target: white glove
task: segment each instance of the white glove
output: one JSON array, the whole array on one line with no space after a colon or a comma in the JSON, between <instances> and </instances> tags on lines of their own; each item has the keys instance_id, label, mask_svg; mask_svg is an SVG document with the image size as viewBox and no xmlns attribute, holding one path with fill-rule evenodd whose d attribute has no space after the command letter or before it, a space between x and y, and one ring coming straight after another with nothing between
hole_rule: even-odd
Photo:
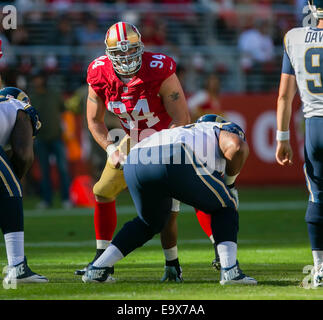
<instances>
[{"instance_id":1,"label":"white glove","mask_svg":"<svg viewBox=\"0 0 323 320\"><path fill-rule=\"evenodd\" d=\"M237 210L239 206L239 198L238 191L235 187L234 185L231 189L230 187L229 189L235 200L237 205Z\"/></svg>"},{"instance_id":2,"label":"white glove","mask_svg":"<svg viewBox=\"0 0 323 320\"><path fill-rule=\"evenodd\" d=\"M111 163L113 166L111 159L109 161L110 156L117 151L118 151L117 146L116 148L115 144L109 144L106 149L107 155L109 163ZM121 159L119 156L119 167L118 165L117 169L122 170L123 170L124 162L125 164L125 159Z\"/></svg>"}]
</instances>

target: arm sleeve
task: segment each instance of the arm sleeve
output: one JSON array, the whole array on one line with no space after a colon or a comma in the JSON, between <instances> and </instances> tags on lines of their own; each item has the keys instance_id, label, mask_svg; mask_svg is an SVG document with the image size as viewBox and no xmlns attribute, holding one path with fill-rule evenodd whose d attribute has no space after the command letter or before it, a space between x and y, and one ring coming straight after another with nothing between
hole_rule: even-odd
<instances>
[{"instance_id":1,"label":"arm sleeve","mask_svg":"<svg viewBox=\"0 0 323 320\"><path fill-rule=\"evenodd\" d=\"M282 73L288 74L291 75L295 75L295 72L293 67L290 61L290 59L285 49L284 52L282 67Z\"/></svg>"}]
</instances>

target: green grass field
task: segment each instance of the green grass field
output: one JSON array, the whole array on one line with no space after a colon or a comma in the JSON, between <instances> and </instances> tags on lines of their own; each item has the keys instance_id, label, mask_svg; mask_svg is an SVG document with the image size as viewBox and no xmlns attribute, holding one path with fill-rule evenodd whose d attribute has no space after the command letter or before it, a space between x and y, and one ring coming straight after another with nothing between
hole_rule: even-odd
<instances>
[{"instance_id":1,"label":"green grass field","mask_svg":"<svg viewBox=\"0 0 323 320\"><path fill-rule=\"evenodd\" d=\"M184 283L159 283L163 272L164 259L158 236L141 248L132 253L115 266L115 275L117 282L113 284L83 284L80 277L74 275L74 270L84 266L94 257L95 246L92 209L75 209L68 211L59 208L43 211L32 209L35 200L25 199L25 250L30 266L34 271L47 276L51 281L46 284L22 284L16 289L5 290L0 284L0 299L59 300L73 299L90 300L94 299L125 300L170 300L174 299L185 300L246 299L250 300L259 299L323 299L323 289L304 289L301 284L305 276L302 271L305 266L313 263L304 219L307 195L305 188L268 188L240 189L240 225L238 255L240 265L244 272L258 280L258 286L220 286L219 281L219 272L212 269L211 262L214 257L213 247L201 229L192 208L182 205L182 213L178 219L179 236L178 243L180 261L183 269ZM119 212L118 227L136 215L129 194L125 191L118 200ZM3 240L0 244L0 266L2 270L6 263L5 247Z\"/></svg>"}]
</instances>

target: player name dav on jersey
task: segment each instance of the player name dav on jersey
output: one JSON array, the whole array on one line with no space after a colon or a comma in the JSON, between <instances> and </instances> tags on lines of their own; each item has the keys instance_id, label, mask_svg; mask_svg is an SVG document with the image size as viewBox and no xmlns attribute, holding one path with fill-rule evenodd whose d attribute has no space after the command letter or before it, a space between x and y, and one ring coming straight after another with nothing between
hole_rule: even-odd
<instances>
[{"instance_id":1,"label":"player name dav on jersey","mask_svg":"<svg viewBox=\"0 0 323 320\"><path fill-rule=\"evenodd\" d=\"M305 39L305 43L318 43L323 41L323 31L308 31L306 34Z\"/></svg>"}]
</instances>

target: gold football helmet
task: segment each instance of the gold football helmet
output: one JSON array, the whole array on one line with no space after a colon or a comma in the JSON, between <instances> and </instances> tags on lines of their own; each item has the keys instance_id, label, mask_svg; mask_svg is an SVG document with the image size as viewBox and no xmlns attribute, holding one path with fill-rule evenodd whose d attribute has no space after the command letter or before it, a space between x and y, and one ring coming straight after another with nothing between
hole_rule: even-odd
<instances>
[{"instance_id":1,"label":"gold football helmet","mask_svg":"<svg viewBox=\"0 0 323 320\"><path fill-rule=\"evenodd\" d=\"M105 40L106 48L106 53L110 61L112 62L114 70L121 75L129 75L133 74L139 70L141 66L144 47L143 43L141 41L141 35L138 30L134 25L124 22L118 22L110 27L107 32Z\"/></svg>"}]
</instances>

